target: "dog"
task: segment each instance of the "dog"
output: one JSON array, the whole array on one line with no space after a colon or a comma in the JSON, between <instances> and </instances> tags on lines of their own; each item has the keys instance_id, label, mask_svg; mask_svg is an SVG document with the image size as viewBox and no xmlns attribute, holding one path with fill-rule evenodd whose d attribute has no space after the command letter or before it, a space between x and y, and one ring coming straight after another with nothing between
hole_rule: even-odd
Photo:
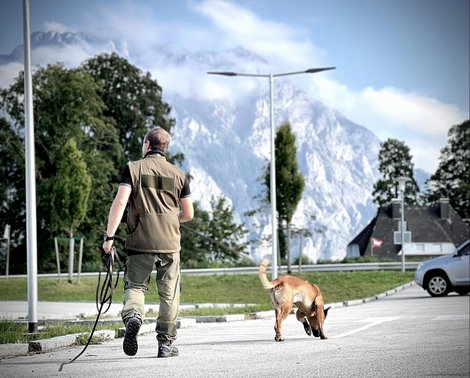
<instances>
[{"instance_id":1,"label":"dog","mask_svg":"<svg viewBox=\"0 0 470 378\"><path fill-rule=\"evenodd\" d=\"M294 304L297 306L296 316L297 320L301 322L307 335L327 339L324 333L323 327L329 308L324 309L324 301L319 287L318 286L293 276L287 275L279 277L271 282L267 278L266 271L270 261L264 259L259 267L259 277L263 287L270 291L271 299L274 306L276 319L274 328L275 332L275 341L280 342L284 341L282 334L282 323L291 312Z\"/></svg>"}]
</instances>

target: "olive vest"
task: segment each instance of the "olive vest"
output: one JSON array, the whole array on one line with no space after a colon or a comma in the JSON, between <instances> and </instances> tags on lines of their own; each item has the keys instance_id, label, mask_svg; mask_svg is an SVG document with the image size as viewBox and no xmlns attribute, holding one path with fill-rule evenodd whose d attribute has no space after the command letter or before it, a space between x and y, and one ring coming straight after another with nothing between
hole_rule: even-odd
<instances>
[{"instance_id":1,"label":"olive vest","mask_svg":"<svg viewBox=\"0 0 470 378\"><path fill-rule=\"evenodd\" d=\"M180 251L180 224L178 215L181 211L180 196L185 180L185 173L168 162L164 156L157 154L147 156L141 160L128 163L132 182L132 192L129 202L129 209L127 219L127 234L125 246L128 250L140 252L157 253L174 253Z\"/></svg>"}]
</instances>

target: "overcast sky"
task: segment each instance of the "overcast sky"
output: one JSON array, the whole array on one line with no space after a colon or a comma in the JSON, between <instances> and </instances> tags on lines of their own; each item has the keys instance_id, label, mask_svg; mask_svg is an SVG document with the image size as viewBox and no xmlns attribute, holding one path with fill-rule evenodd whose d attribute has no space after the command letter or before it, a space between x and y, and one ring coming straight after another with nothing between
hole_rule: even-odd
<instances>
[{"instance_id":1,"label":"overcast sky","mask_svg":"<svg viewBox=\"0 0 470 378\"><path fill-rule=\"evenodd\" d=\"M275 73L297 71L312 67L335 66L337 70L311 75L297 75L291 79L308 92L312 97L337 110L353 121L370 129L382 140L394 138L404 141L411 149L414 165L433 173L436 167L440 149L446 145L448 128L469 118L469 0L242 0L236 1L214 0L85 0L75 1L53 0L30 0L31 31L83 31L118 40L132 51L132 60L144 70L149 70L166 92L193 94L209 98L226 97L250 87L241 78L231 79L209 76L197 70L178 71L158 59L158 46L166 46L176 52L223 51L242 47L264 58L268 64L259 67L241 65L239 72ZM9 54L23 41L22 0L0 0L0 54ZM63 60L78 64L95 52L77 46L75 51L69 48L63 51L33 51L33 62L46 63ZM6 86L21 66L12 64L0 67L0 85Z\"/></svg>"}]
</instances>

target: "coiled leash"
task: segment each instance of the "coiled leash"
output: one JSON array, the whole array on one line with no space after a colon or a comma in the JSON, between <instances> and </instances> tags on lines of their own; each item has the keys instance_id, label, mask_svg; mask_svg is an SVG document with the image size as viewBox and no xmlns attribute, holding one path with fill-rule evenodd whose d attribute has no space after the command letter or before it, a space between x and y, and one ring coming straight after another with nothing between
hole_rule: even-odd
<instances>
[{"instance_id":1,"label":"coiled leash","mask_svg":"<svg viewBox=\"0 0 470 378\"><path fill-rule=\"evenodd\" d=\"M59 369L61 372L65 364L70 364L77 360L85 351L89 345L91 341L99 320L101 314L105 314L111 306L112 302L113 291L117 286L119 282L119 274L123 267L123 265L114 246L112 246L109 254L105 253L101 246L100 249L102 252L102 263L106 269L106 275L101 285L101 269L99 273L96 291L96 306L98 313L88 340L85 346L80 353L71 360L72 361L62 363ZM113 267L116 262L118 267L116 278L113 284ZM103 311L106 304L107 308Z\"/></svg>"}]
</instances>

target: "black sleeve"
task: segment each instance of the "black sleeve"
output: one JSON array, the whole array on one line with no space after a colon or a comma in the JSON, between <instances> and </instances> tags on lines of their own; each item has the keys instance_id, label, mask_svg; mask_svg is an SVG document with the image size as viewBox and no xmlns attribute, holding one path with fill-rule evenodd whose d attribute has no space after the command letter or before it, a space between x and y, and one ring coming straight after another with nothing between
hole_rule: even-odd
<instances>
[{"instance_id":1,"label":"black sleeve","mask_svg":"<svg viewBox=\"0 0 470 378\"><path fill-rule=\"evenodd\" d=\"M128 165L126 165L122 171L121 176L120 185L122 184L131 186L132 188L132 179L130 174L130 170Z\"/></svg>"},{"instance_id":2,"label":"black sleeve","mask_svg":"<svg viewBox=\"0 0 470 378\"><path fill-rule=\"evenodd\" d=\"M189 182L188 178L186 176L183 187L181 191L180 198L185 198L190 196L191 194Z\"/></svg>"}]
</instances>

